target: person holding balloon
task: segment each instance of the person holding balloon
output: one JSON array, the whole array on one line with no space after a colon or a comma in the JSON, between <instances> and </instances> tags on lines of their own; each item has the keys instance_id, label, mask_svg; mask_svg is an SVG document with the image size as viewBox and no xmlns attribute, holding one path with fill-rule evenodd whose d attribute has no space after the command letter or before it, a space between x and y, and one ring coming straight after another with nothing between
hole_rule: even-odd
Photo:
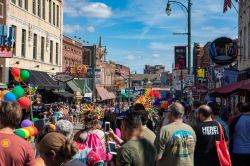
<instances>
[{"instance_id":1,"label":"person holding balloon","mask_svg":"<svg viewBox=\"0 0 250 166\"><path fill-rule=\"evenodd\" d=\"M19 136L14 133L14 129L20 124L22 116L22 112L20 107L18 103L9 101L8 102L4 102L1 104L0 111L0 165L2 166L21 165L30 166L34 166L35 162L35 154L33 149L31 145L27 141L23 139Z\"/></svg>"}]
</instances>

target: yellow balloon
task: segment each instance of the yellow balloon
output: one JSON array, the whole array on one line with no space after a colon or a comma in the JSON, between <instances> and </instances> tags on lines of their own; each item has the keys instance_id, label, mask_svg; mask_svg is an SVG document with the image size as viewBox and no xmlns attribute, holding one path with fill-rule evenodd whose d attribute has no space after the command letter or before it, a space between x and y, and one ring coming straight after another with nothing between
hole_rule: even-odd
<instances>
[{"instance_id":1,"label":"yellow balloon","mask_svg":"<svg viewBox=\"0 0 250 166\"><path fill-rule=\"evenodd\" d=\"M25 138L27 138L31 135L30 134L29 130L28 130L24 128L20 129L23 130L25 134Z\"/></svg>"},{"instance_id":2,"label":"yellow balloon","mask_svg":"<svg viewBox=\"0 0 250 166\"><path fill-rule=\"evenodd\" d=\"M5 90L1 92L0 97L0 98L4 99L4 95L10 91L7 90Z\"/></svg>"},{"instance_id":3,"label":"yellow balloon","mask_svg":"<svg viewBox=\"0 0 250 166\"><path fill-rule=\"evenodd\" d=\"M30 135L30 136L34 136L35 134L34 128L32 127L25 127L27 128L23 128L29 131Z\"/></svg>"}]
</instances>

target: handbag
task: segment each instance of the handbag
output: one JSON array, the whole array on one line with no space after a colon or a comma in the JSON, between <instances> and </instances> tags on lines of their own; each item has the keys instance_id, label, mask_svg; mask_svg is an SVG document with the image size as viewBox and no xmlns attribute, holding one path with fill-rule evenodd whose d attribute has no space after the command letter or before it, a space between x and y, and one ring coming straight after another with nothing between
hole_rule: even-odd
<instances>
[{"instance_id":1,"label":"handbag","mask_svg":"<svg viewBox=\"0 0 250 166\"><path fill-rule=\"evenodd\" d=\"M220 138L217 142L216 140L216 147L218 156L220 163L221 166L232 166L231 160L227 144L225 140L224 133L224 132L220 123L218 123L219 128Z\"/></svg>"}]
</instances>

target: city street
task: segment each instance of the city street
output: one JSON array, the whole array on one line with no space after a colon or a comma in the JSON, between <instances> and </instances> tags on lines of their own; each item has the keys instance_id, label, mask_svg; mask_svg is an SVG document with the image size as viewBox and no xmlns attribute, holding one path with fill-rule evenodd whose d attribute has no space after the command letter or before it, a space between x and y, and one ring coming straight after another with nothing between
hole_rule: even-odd
<instances>
[{"instance_id":1,"label":"city street","mask_svg":"<svg viewBox=\"0 0 250 166\"><path fill-rule=\"evenodd\" d=\"M250 0L169 0L165 1L153 0L123 0L117 1L109 0L0 0L0 166L197 166L250 166L250 136L249 132L250 120L250 23Z\"/></svg>"}]
</instances>

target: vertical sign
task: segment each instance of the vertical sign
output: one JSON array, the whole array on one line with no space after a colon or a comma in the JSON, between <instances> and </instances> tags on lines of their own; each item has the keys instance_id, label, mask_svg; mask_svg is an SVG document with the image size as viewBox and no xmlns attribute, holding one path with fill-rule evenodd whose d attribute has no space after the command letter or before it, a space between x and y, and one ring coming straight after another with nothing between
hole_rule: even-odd
<instances>
[{"instance_id":1,"label":"vertical sign","mask_svg":"<svg viewBox=\"0 0 250 166\"><path fill-rule=\"evenodd\" d=\"M15 29L11 27L9 27L5 25L0 24L0 58L12 58L13 54L13 47L15 43L14 37Z\"/></svg>"},{"instance_id":2,"label":"vertical sign","mask_svg":"<svg viewBox=\"0 0 250 166\"><path fill-rule=\"evenodd\" d=\"M181 69L186 69L186 46L175 46L175 67Z\"/></svg>"}]
</instances>

